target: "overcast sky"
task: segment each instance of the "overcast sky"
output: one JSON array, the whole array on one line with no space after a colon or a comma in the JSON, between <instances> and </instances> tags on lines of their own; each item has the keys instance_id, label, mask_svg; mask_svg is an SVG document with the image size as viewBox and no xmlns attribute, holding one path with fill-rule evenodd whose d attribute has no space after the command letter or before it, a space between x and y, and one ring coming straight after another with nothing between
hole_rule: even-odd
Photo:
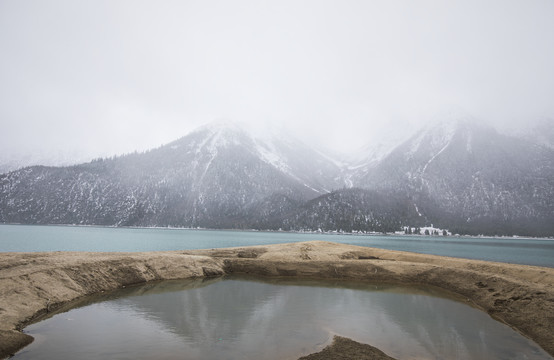
<instances>
[{"instance_id":1,"label":"overcast sky","mask_svg":"<svg viewBox=\"0 0 554 360\"><path fill-rule=\"evenodd\" d=\"M302 137L311 138L340 150L350 150L384 133L400 133L415 126L445 107L456 106L492 124L514 124L554 115L554 0L422 0L312 1L292 0L158 1L0 0L0 152L67 151L102 155L148 149L178 138L202 124L221 119L283 125Z\"/></svg>"}]
</instances>

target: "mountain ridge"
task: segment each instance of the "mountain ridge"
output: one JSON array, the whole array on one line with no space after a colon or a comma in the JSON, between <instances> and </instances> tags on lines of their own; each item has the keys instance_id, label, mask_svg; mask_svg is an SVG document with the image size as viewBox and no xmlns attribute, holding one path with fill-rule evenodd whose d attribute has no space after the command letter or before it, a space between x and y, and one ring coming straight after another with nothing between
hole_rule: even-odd
<instances>
[{"instance_id":1,"label":"mountain ridge","mask_svg":"<svg viewBox=\"0 0 554 360\"><path fill-rule=\"evenodd\" d=\"M397 231L406 226L422 226L433 223L460 233L545 236L554 234L554 151L547 147L511 138L466 117L428 126L391 149L377 160L370 153L359 166L334 160L291 136L259 136L237 124L222 123L205 126L156 149L62 168L35 166L0 175L0 222L85 224L125 226L157 226L344 231Z\"/></svg>"}]
</instances>

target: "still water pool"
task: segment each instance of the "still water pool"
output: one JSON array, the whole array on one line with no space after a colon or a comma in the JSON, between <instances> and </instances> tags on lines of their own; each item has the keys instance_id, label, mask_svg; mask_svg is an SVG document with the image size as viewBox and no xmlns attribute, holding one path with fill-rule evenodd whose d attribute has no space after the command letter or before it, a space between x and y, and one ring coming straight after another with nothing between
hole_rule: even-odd
<instances>
[{"instance_id":1,"label":"still water pool","mask_svg":"<svg viewBox=\"0 0 554 360\"><path fill-rule=\"evenodd\" d=\"M378 347L389 355L399 359L522 359L553 359L535 344L508 327L492 319L485 313L430 289L400 286L372 285L367 283L231 277L202 280L168 281L125 289L96 299L88 299L78 307L27 327L25 332L35 337L35 342L17 354L14 359L252 359L292 359L321 350L336 334Z\"/></svg>"}]
</instances>

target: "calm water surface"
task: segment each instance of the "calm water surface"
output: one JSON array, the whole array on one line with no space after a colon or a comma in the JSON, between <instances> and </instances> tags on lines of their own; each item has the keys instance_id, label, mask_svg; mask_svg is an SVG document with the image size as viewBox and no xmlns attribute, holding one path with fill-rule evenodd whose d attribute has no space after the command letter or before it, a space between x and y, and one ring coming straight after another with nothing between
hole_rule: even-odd
<instances>
[{"instance_id":1,"label":"calm water surface","mask_svg":"<svg viewBox=\"0 0 554 360\"><path fill-rule=\"evenodd\" d=\"M391 356L401 359L465 359L469 360L514 359L553 359L535 344L501 323L494 321L485 313L430 290L395 286L371 285L366 283L276 280L266 281L237 277L225 279L175 281L150 284L110 294L108 301L96 302L89 300L85 306L62 313L26 328L25 332L35 337L35 342L16 355L14 359L235 359L296 359L300 356L321 350L337 334L378 347Z\"/></svg>"},{"instance_id":2,"label":"calm water surface","mask_svg":"<svg viewBox=\"0 0 554 360\"><path fill-rule=\"evenodd\" d=\"M50 226L0 225L0 252L26 251L122 251L126 252L143 251L159 251L214 248L239 246L260 245L317 240L331 241L341 243L446 256L543 266L554 267L554 239L494 238L403 236L371 236L349 235L311 234L275 232L187 230L181 229L141 229L121 228Z\"/></svg>"}]
</instances>

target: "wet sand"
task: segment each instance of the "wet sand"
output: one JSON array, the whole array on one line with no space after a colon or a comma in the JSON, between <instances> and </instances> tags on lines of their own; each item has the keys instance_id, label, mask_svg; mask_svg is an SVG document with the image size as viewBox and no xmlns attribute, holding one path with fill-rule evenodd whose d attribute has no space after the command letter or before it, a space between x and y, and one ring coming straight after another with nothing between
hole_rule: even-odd
<instances>
[{"instance_id":1,"label":"wet sand","mask_svg":"<svg viewBox=\"0 0 554 360\"><path fill-rule=\"evenodd\" d=\"M366 280L372 282L415 284L438 287L454 294L464 301L485 311L494 318L505 323L542 346L549 353L554 356L554 269L539 267L452 258L362 247L318 241L300 243L207 250L136 253L97 253L75 252L25 253L0 253L0 357L5 357L16 352L33 340L21 331L23 327L37 320L42 316L71 302L90 295L149 281L215 276L227 274L248 274L260 276L301 277ZM339 338L327 349L306 359L337 358L332 352L335 346L347 358L358 358L357 351L367 350L366 345Z\"/></svg>"},{"instance_id":2,"label":"wet sand","mask_svg":"<svg viewBox=\"0 0 554 360\"><path fill-rule=\"evenodd\" d=\"M332 343L321 351L313 354L299 358L298 360L329 360L327 359L340 360L352 359L361 360L396 360L374 347L369 345L356 342L350 339L338 336L335 336Z\"/></svg>"}]
</instances>

